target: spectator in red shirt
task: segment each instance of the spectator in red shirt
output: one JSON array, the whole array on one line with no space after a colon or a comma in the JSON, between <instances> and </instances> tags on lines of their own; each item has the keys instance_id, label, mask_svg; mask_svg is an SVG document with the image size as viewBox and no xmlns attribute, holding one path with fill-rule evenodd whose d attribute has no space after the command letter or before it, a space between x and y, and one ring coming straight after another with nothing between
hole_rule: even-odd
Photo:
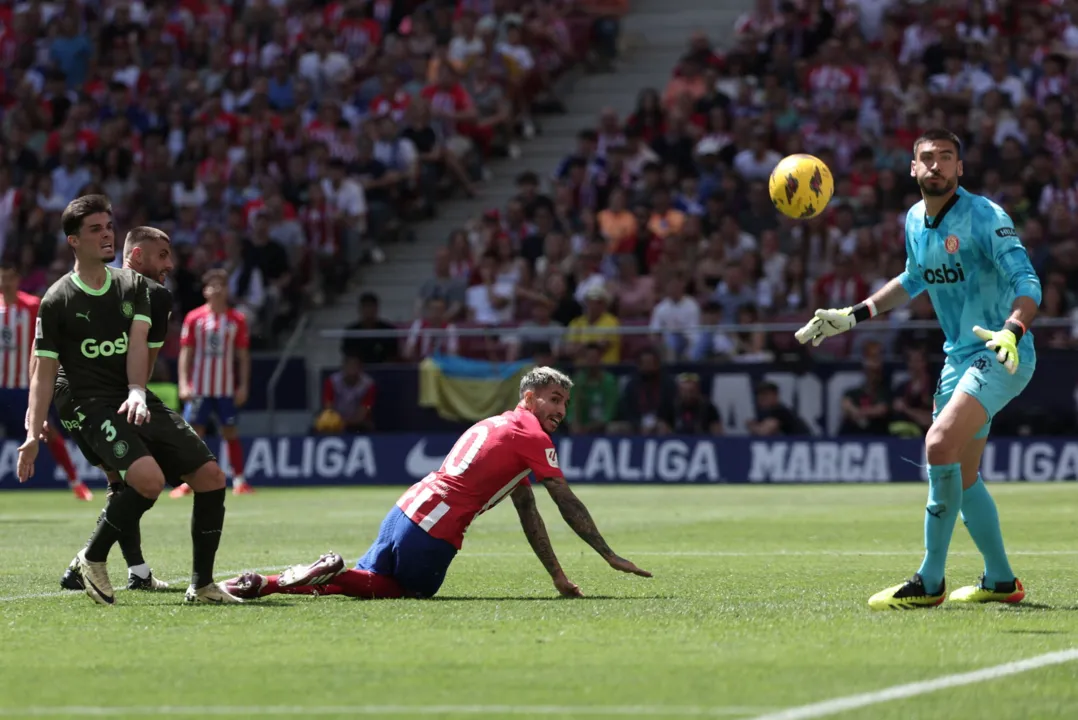
<instances>
[{"instance_id":1,"label":"spectator in red shirt","mask_svg":"<svg viewBox=\"0 0 1078 720\"><path fill-rule=\"evenodd\" d=\"M344 356L341 369L326 378L323 384L322 402L323 410L332 409L340 415L344 422L344 431L350 433L366 433L374 430L373 412L377 391L376 383L363 369L362 361L357 356Z\"/></svg>"},{"instance_id":2,"label":"spectator in red shirt","mask_svg":"<svg viewBox=\"0 0 1078 720\"><path fill-rule=\"evenodd\" d=\"M459 158L468 153L472 146L468 139L475 130L475 122L478 117L470 96L458 79L455 72L448 63L441 63L438 68L436 81L423 89L421 95L428 103L436 126L440 126L442 136L447 138L447 149Z\"/></svg>"},{"instance_id":3,"label":"spectator in red shirt","mask_svg":"<svg viewBox=\"0 0 1078 720\"><path fill-rule=\"evenodd\" d=\"M856 298L865 298L868 293L868 285L853 265L849 257L844 254L840 253L835 258L833 271L822 275L815 284L813 305L833 307L848 307L860 301Z\"/></svg>"}]
</instances>

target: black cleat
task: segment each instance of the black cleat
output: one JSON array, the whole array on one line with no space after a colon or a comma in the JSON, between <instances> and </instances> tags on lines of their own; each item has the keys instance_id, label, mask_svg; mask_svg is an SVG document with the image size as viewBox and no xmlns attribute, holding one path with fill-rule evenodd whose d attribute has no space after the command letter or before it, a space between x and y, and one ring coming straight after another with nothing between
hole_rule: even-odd
<instances>
[{"instance_id":1,"label":"black cleat","mask_svg":"<svg viewBox=\"0 0 1078 720\"><path fill-rule=\"evenodd\" d=\"M147 578L143 578L133 573L129 573L128 580L127 589L132 590L151 591L164 590L169 588L169 584L154 577L151 571Z\"/></svg>"},{"instance_id":2,"label":"black cleat","mask_svg":"<svg viewBox=\"0 0 1078 720\"><path fill-rule=\"evenodd\" d=\"M62 577L60 583L61 588L65 590L78 591L83 591L85 588L76 557L69 566Z\"/></svg>"}]
</instances>

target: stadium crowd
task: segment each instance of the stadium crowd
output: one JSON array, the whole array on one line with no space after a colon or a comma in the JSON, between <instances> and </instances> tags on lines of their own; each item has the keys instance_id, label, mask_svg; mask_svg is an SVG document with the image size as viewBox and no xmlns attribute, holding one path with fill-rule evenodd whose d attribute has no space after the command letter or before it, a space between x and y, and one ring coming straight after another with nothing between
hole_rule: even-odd
<instances>
[{"instance_id":1,"label":"stadium crowd","mask_svg":"<svg viewBox=\"0 0 1078 720\"><path fill-rule=\"evenodd\" d=\"M23 290L39 295L71 266L58 221L65 204L82 193L103 192L112 199L120 237L130 227L146 223L170 232L177 262L173 284L179 307L174 319L201 303L201 276L211 266L228 269L233 301L249 317L255 342L267 343L307 305L328 302L354 279L358 264L383 260L382 244L407 236L409 221L432 214L454 188L471 196L482 183L487 158L518 153L517 142L538 132L534 112L559 108L554 81L576 62L608 62L616 51L618 0L552 2L471 0L80 0L0 3L0 98L3 157L0 163L0 255L20 263Z\"/></svg>"},{"instance_id":2,"label":"stadium crowd","mask_svg":"<svg viewBox=\"0 0 1078 720\"><path fill-rule=\"evenodd\" d=\"M737 22L731 49L720 52L703 32L693 35L665 88L641 88L636 108L625 117L608 108L579 138L550 178L523 171L517 179L518 196L454 232L434 260L433 276L421 286L411 334L399 349L407 360L437 351L492 358L539 356L577 362L594 343L604 365L636 358L642 347L657 346L666 360L757 362L798 356L803 350L784 334L744 328L734 332L696 331L697 326L802 321L816 307L845 307L861 300L905 267L903 224L906 209L921 198L909 172L912 142L924 128L946 125L964 137L965 187L996 200L1011 214L1044 282L1043 318L1068 318L1078 305L1078 247L1074 233L1078 199L1078 141L1074 121L1078 82L1078 4L993 0L925 2L850 0L761 1ZM767 177L782 155L800 152L817 154L836 174L835 197L825 214L807 222L787 220L768 200ZM902 328L903 322L935 317L926 295L867 333L856 333L854 343L881 342L886 355L901 357L900 349L925 349L931 358L941 354L941 331ZM1040 347L1078 347L1078 323L1037 332ZM500 337L456 337L451 330L468 326L501 327ZM842 357L853 351L845 336L810 353ZM620 337L595 330L638 325L643 330ZM451 329L435 339L427 328Z\"/></svg>"}]
</instances>

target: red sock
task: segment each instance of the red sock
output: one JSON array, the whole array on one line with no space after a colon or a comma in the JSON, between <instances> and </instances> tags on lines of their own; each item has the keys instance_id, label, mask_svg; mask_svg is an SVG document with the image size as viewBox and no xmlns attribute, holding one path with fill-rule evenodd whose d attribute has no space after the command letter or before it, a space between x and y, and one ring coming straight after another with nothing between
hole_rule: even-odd
<instances>
[{"instance_id":1,"label":"red sock","mask_svg":"<svg viewBox=\"0 0 1078 720\"><path fill-rule=\"evenodd\" d=\"M76 470L68 452L66 446L62 437L54 433L50 433L46 442L50 452L55 460L63 469L67 475L70 486L76 486L79 482Z\"/></svg>"},{"instance_id":2,"label":"red sock","mask_svg":"<svg viewBox=\"0 0 1078 720\"><path fill-rule=\"evenodd\" d=\"M326 587L338 588L338 592L328 592L324 594L341 594L364 599L390 599L404 597L405 591L394 578L365 570L355 569L349 569L333 578L332 584Z\"/></svg>"},{"instance_id":3,"label":"red sock","mask_svg":"<svg viewBox=\"0 0 1078 720\"><path fill-rule=\"evenodd\" d=\"M278 583L279 576L275 575L266 577L266 582L260 592L260 597L276 593L287 594L324 595L345 595L351 597L366 599L388 599L399 598L404 595L404 590L393 578L364 570L350 569L335 577L330 584L315 586L298 586L287 588L281 588Z\"/></svg>"},{"instance_id":4,"label":"red sock","mask_svg":"<svg viewBox=\"0 0 1078 720\"><path fill-rule=\"evenodd\" d=\"M227 451L233 477L243 477L244 473L244 462L242 446L239 438L232 438L227 440Z\"/></svg>"}]
</instances>

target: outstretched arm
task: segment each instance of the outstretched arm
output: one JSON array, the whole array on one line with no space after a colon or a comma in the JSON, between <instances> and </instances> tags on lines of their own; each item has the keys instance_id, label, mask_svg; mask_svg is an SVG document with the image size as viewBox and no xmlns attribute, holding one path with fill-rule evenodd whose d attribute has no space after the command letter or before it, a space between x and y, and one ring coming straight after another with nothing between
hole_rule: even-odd
<instances>
[{"instance_id":1,"label":"outstretched arm","mask_svg":"<svg viewBox=\"0 0 1078 720\"><path fill-rule=\"evenodd\" d=\"M924 290L924 281L917 273L917 268L910 251L910 245L907 237L907 259L905 271L891 280L870 297L854 306L840 309L817 309L812 319L794 334L796 338L802 345L810 341L818 347L826 338L835 336L851 329L858 323L866 321L882 313L888 312L904 304Z\"/></svg>"},{"instance_id":2,"label":"outstretched arm","mask_svg":"<svg viewBox=\"0 0 1078 720\"><path fill-rule=\"evenodd\" d=\"M891 280L869 298L865 305L871 303L875 310L874 315L888 312L907 303L912 295L904 284L901 275Z\"/></svg>"},{"instance_id":3,"label":"outstretched arm","mask_svg":"<svg viewBox=\"0 0 1078 720\"><path fill-rule=\"evenodd\" d=\"M570 488L564 477L544 478L543 482L567 524L614 569L650 578L652 574L637 567L630 561L620 557L611 549L599 531L586 507Z\"/></svg>"},{"instance_id":4,"label":"outstretched arm","mask_svg":"<svg viewBox=\"0 0 1078 720\"><path fill-rule=\"evenodd\" d=\"M581 592L577 586L567 579L558 561L542 518L538 510L534 494L529 484L521 484L512 492L511 496L525 534L533 550L551 577L555 586L562 595L569 597L582 596Z\"/></svg>"}]
</instances>

